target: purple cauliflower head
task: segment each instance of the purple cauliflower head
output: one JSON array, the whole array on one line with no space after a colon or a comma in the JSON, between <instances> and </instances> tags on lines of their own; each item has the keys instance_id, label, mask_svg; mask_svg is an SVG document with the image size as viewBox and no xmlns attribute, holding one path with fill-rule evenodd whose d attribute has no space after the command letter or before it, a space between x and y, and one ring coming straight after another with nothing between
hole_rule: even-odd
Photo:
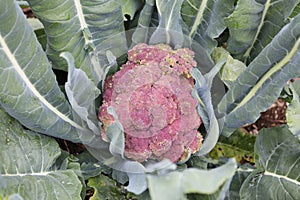
<instances>
[{"instance_id":1,"label":"purple cauliflower head","mask_svg":"<svg viewBox=\"0 0 300 200\"><path fill-rule=\"evenodd\" d=\"M141 162L151 159L160 160L166 158L174 162L180 161L185 159L189 153L195 153L200 147L203 139L201 135L197 130L202 123L197 111L197 101L192 96L192 91L194 86L194 82L189 73L190 69L196 65L194 58L194 52L186 48L174 50L168 45L160 44L156 45L138 44L128 52L128 61L114 75L107 78L105 82L103 101L99 111L99 118L103 125L103 132L102 137L106 141L105 128L114 122L114 118L107 111L108 106L113 106L124 129L125 139L125 149L124 153L126 157Z\"/></svg>"}]
</instances>

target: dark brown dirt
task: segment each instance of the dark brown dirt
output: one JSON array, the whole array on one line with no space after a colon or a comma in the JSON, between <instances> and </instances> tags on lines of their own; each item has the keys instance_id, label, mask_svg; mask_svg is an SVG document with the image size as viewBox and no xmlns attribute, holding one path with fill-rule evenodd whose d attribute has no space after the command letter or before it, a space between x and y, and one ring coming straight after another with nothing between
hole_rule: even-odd
<instances>
[{"instance_id":1,"label":"dark brown dirt","mask_svg":"<svg viewBox=\"0 0 300 200\"><path fill-rule=\"evenodd\" d=\"M265 112L262 112L260 118L254 123L250 125L242 127L247 132L251 134L258 134L259 130L260 130L263 128L268 128L283 125L281 124L286 124L286 115L287 103L282 99L278 99L275 103L270 106Z\"/></svg>"},{"instance_id":2,"label":"dark brown dirt","mask_svg":"<svg viewBox=\"0 0 300 200\"><path fill-rule=\"evenodd\" d=\"M23 12L27 19L28 18L34 18L35 17L31 9L32 8L27 7L29 8L22 8Z\"/></svg>"}]
</instances>

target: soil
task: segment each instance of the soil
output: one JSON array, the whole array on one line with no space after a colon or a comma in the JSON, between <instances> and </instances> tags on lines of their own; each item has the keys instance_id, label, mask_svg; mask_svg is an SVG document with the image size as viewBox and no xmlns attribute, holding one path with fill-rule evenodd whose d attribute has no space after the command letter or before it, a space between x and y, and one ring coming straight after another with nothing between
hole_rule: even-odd
<instances>
[{"instance_id":1,"label":"soil","mask_svg":"<svg viewBox=\"0 0 300 200\"><path fill-rule=\"evenodd\" d=\"M287 104L284 100L279 98L276 102L269 107L265 112L262 112L258 120L254 123L250 125L244 126L243 129L246 132L250 134L258 134L259 130L261 130L263 128L268 128L283 125L281 124L286 124L286 114Z\"/></svg>"}]
</instances>

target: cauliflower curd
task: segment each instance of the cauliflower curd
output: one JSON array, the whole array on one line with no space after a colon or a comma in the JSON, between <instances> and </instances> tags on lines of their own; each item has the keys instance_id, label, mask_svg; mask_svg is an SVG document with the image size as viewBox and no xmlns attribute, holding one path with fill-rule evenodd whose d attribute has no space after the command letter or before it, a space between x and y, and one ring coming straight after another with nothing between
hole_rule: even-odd
<instances>
[{"instance_id":1,"label":"cauliflower curd","mask_svg":"<svg viewBox=\"0 0 300 200\"><path fill-rule=\"evenodd\" d=\"M138 44L128 52L128 62L122 66L120 71L116 72L113 76L107 77L104 88L103 103L99 111L99 118L103 125L103 139L106 140L105 131L106 127L114 122L114 117L107 113L107 109L110 105L115 109L119 120L124 128L125 140L125 157L141 162L151 159L160 160L167 158L174 162L181 161L185 159L190 153L194 153L199 150L203 139L201 135L197 130L202 123L197 111L197 106L198 102L192 96L192 91L194 86L194 82L189 73L190 69L196 66L196 62L193 58L194 52L186 48L174 50L168 45L160 44L156 45Z\"/></svg>"}]
</instances>

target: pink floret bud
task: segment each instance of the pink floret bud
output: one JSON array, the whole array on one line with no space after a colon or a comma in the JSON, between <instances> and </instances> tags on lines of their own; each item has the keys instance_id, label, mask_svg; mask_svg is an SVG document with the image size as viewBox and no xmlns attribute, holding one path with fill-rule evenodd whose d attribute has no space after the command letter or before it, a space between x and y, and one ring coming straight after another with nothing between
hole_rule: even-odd
<instances>
[{"instance_id":1,"label":"pink floret bud","mask_svg":"<svg viewBox=\"0 0 300 200\"><path fill-rule=\"evenodd\" d=\"M148 159L161 160L166 158L174 162L185 160L188 152L194 153L199 150L203 139L200 133L197 131L202 122L197 112L198 101L192 97L192 92L194 85L194 81L189 74L190 69L198 64L194 59L194 52L186 48L174 50L169 46L164 44L152 45L142 44L138 44L128 52L128 61L113 76L106 78L103 97L103 102L99 110L99 118L103 125L103 132L102 136L105 141L106 139L105 131L108 125L114 123L114 117L108 114L107 109L111 105L118 115L118 119L123 126L125 137L125 146L124 153L127 158L141 162L147 161Z\"/></svg>"}]
</instances>

